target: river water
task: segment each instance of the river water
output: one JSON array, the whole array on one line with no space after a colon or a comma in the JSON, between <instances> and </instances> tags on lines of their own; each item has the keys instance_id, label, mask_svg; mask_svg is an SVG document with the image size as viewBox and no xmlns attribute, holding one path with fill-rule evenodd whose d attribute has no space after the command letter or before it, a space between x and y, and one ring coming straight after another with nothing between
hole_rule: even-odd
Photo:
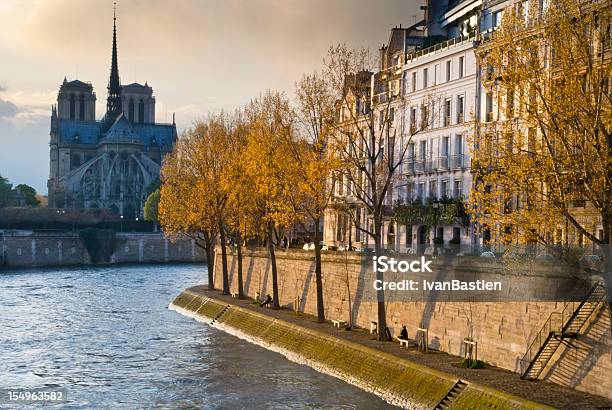
<instances>
[{"instance_id":1,"label":"river water","mask_svg":"<svg viewBox=\"0 0 612 410\"><path fill-rule=\"evenodd\" d=\"M334 378L319 373L307 367L290 362L283 357L168 310L167 306L181 290L205 281L205 267L193 265L132 266L0 272L0 389L64 388L69 402L52 406L56 408L202 408L211 409L262 408L356 408L373 409L388 407L380 399Z\"/></svg>"}]
</instances>

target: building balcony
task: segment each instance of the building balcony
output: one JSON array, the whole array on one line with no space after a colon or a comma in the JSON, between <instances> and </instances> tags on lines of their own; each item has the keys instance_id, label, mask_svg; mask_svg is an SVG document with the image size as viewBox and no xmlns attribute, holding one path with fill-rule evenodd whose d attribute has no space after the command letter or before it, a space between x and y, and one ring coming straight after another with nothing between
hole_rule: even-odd
<instances>
[{"instance_id":1,"label":"building balcony","mask_svg":"<svg viewBox=\"0 0 612 410\"><path fill-rule=\"evenodd\" d=\"M437 160L437 170L448 170L449 168L449 157L447 156L439 156Z\"/></svg>"},{"instance_id":2,"label":"building balcony","mask_svg":"<svg viewBox=\"0 0 612 410\"><path fill-rule=\"evenodd\" d=\"M445 115L443 121L443 125L446 127L451 125L451 116L449 115Z\"/></svg>"},{"instance_id":3,"label":"building balcony","mask_svg":"<svg viewBox=\"0 0 612 410\"><path fill-rule=\"evenodd\" d=\"M426 173L430 173L436 171L437 169L437 161L435 160L429 160L425 162L425 171Z\"/></svg>"},{"instance_id":4,"label":"building balcony","mask_svg":"<svg viewBox=\"0 0 612 410\"><path fill-rule=\"evenodd\" d=\"M409 159L404 162L404 174L411 176L415 175L415 162L413 159Z\"/></svg>"},{"instance_id":5,"label":"building balcony","mask_svg":"<svg viewBox=\"0 0 612 410\"><path fill-rule=\"evenodd\" d=\"M423 173L425 168L424 165L425 165L425 161L423 160L416 160L414 163L414 169L415 173Z\"/></svg>"},{"instance_id":6,"label":"building balcony","mask_svg":"<svg viewBox=\"0 0 612 410\"><path fill-rule=\"evenodd\" d=\"M460 154L462 155L455 155L451 156L450 166L452 170L457 170L461 169L465 167L464 162L465 164L465 155Z\"/></svg>"}]
</instances>

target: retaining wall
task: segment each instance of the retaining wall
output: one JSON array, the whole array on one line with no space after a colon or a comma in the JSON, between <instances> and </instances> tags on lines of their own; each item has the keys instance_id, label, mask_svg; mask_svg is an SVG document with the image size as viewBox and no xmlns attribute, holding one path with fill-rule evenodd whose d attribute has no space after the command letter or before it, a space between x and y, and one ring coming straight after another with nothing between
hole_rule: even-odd
<instances>
[{"instance_id":1,"label":"retaining wall","mask_svg":"<svg viewBox=\"0 0 612 410\"><path fill-rule=\"evenodd\" d=\"M290 360L307 365L319 371L336 377L377 395L389 403L411 409L430 409L435 407L445 396L458 380L451 375L345 340L264 315L250 310L235 306L186 290L174 300L170 308L242 338L284 355ZM494 408L503 409L548 408L500 391L470 382L455 399L450 408Z\"/></svg>"},{"instance_id":2,"label":"retaining wall","mask_svg":"<svg viewBox=\"0 0 612 410\"><path fill-rule=\"evenodd\" d=\"M78 234L65 233L61 234L48 234L30 233L22 234L14 233L9 235L0 235L0 268L11 268L82 265L91 263L86 249ZM118 243L117 248L111 257L110 263L143 263L188 262L206 262L206 257L205 251L195 245L191 239L180 239L176 241L172 241L161 234L147 234L117 233Z\"/></svg>"},{"instance_id":3,"label":"retaining wall","mask_svg":"<svg viewBox=\"0 0 612 410\"><path fill-rule=\"evenodd\" d=\"M387 324L396 338L402 326L406 324L410 338L414 338L417 327L428 327L430 347L458 356L464 353L463 339L470 337L478 343L478 358L499 367L520 373L520 361L528 346L551 313L563 310L564 302L443 302L435 301L393 302L386 303ZM541 377L556 383L590 393L612 398L612 338L610 310L606 307L597 311L585 325L578 340L573 342L573 347L561 347ZM350 311L354 324L369 329L370 321L377 321L377 303L364 297L366 286L373 286L364 279L370 272L361 263L360 256L352 253L323 253L323 286L326 318L348 320ZM314 273L314 253L295 250L278 250L277 258L280 304L292 308L297 295L300 299L299 310L316 315L316 289ZM268 255L264 250L246 251L243 262L245 293L253 298L258 291L261 295L272 293L272 279ZM236 255L230 251L228 255L229 276L232 291L237 290ZM462 264L462 269L487 269L487 262L466 258ZM220 289L222 283L221 256L215 257L215 286Z\"/></svg>"}]
</instances>

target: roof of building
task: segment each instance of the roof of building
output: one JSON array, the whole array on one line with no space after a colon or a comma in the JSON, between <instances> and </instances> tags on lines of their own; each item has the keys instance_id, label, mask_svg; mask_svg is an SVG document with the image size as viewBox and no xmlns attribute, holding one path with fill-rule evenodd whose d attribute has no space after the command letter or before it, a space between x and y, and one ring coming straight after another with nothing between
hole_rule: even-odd
<instances>
[{"instance_id":1,"label":"roof of building","mask_svg":"<svg viewBox=\"0 0 612 410\"><path fill-rule=\"evenodd\" d=\"M132 127L130 123L125 116L121 113L115 120L113 124L107 132L103 139L109 142L121 142L142 143L140 137Z\"/></svg>"},{"instance_id":2,"label":"roof of building","mask_svg":"<svg viewBox=\"0 0 612 410\"><path fill-rule=\"evenodd\" d=\"M95 144L99 143L103 138L107 141L118 142L136 142L141 143L146 146L164 146L171 147L174 139L175 131L175 126L170 124L130 123L124 115L120 115L115 121L106 134L102 134L102 121L84 121L64 119L58 119L59 124L58 129L60 141L66 143Z\"/></svg>"}]
</instances>

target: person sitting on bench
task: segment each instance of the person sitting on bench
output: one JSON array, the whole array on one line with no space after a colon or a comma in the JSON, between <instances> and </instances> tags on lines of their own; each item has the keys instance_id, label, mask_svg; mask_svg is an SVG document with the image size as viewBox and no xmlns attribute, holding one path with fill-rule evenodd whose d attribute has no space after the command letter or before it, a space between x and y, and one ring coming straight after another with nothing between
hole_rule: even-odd
<instances>
[{"instance_id":1,"label":"person sitting on bench","mask_svg":"<svg viewBox=\"0 0 612 410\"><path fill-rule=\"evenodd\" d=\"M405 325L404 325L401 330L399 338L401 340L408 340L408 333Z\"/></svg>"},{"instance_id":2,"label":"person sitting on bench","mask_svg":"<svg viewBox=\"0 0 612 410\"><path fill-rule=\"evenodd\" d=\"M264 300L261 304L260 302L260 307L262 307L269 306L272 301L272 297L268 294L266 296L265 302Z\"/></svg>"}]
</instances>

